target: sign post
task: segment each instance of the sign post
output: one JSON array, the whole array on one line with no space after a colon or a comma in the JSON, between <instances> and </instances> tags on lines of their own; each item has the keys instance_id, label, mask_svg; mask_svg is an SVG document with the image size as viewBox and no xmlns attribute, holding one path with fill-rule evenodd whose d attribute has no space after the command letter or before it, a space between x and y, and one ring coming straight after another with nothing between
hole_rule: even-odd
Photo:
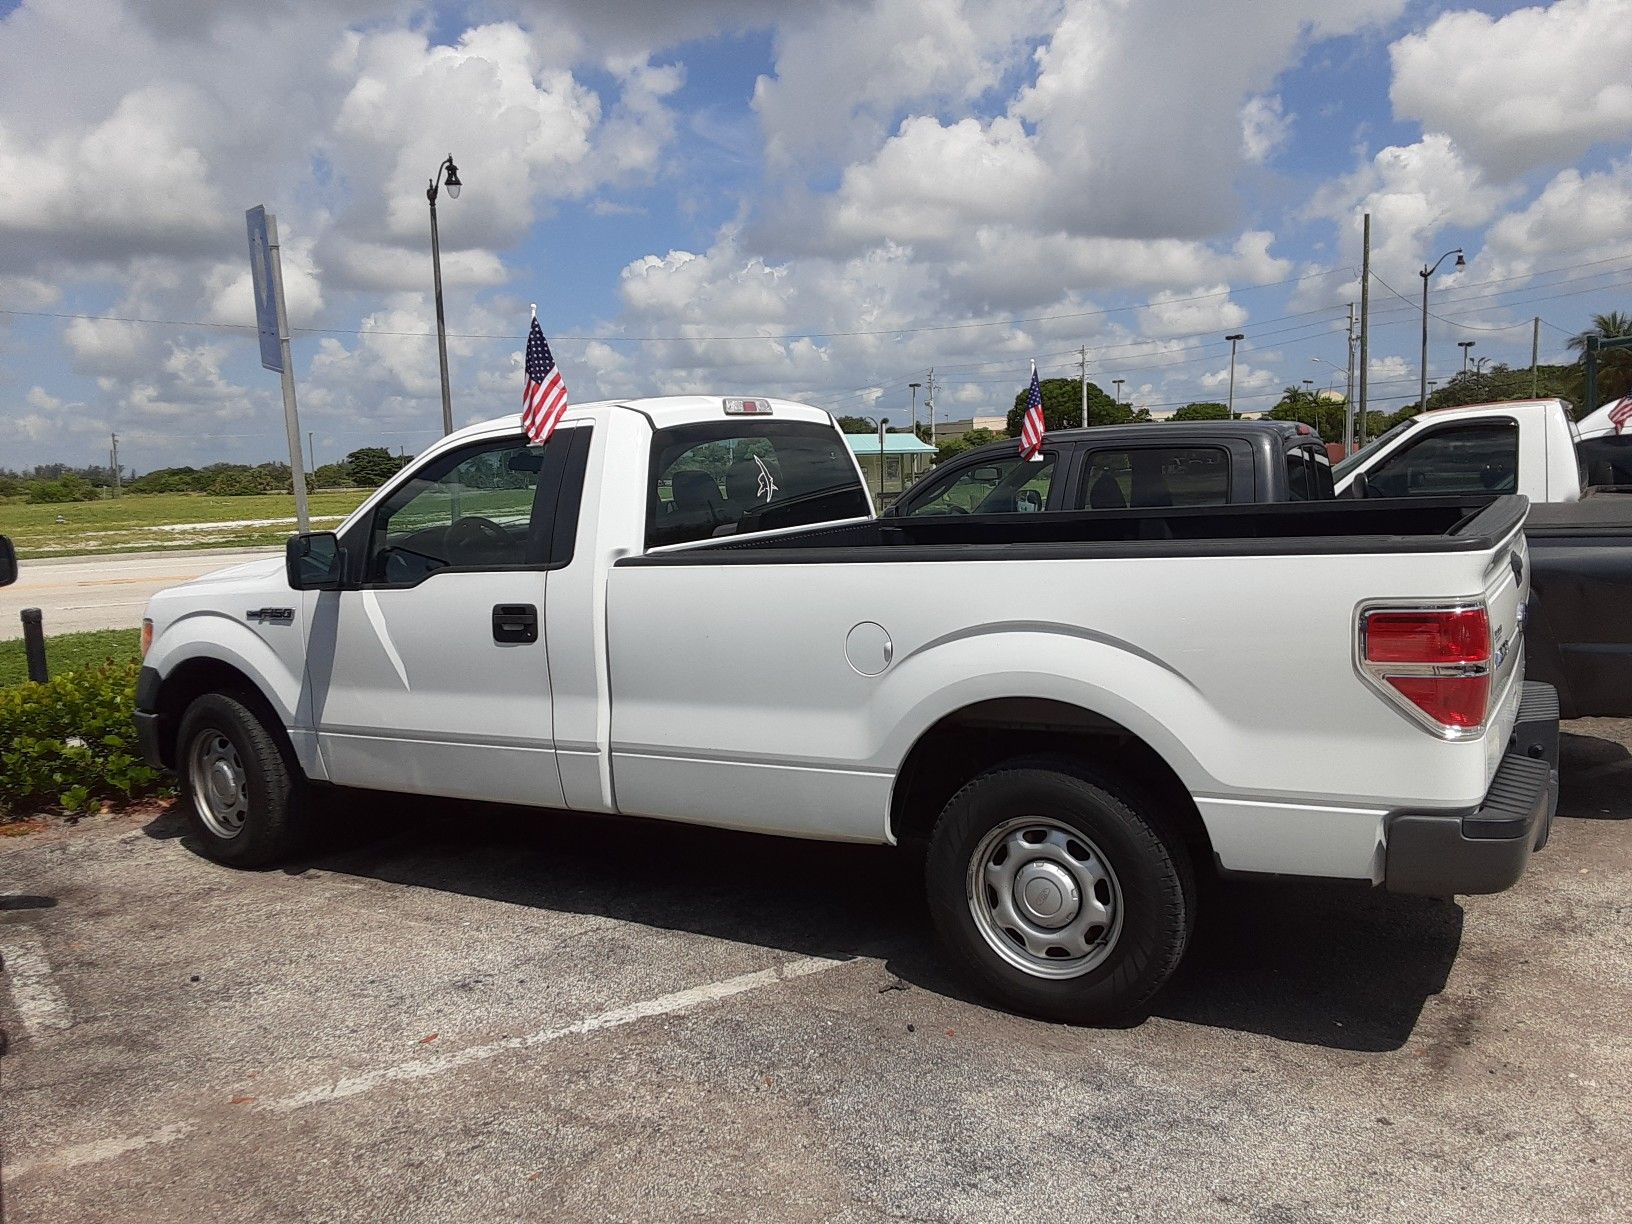
<instances>
[{"instance_id":1,"label":"sign post","mask_svg":"<svg viewBox=\"0 0 1632 1224\"><path fill-rule=\"evenodd\" d=\"M281 372L283 403L298 531L305 534L309 529L306 482L300 436L288 324L281 269L281 260L276 219L260 205L246 212L257 322L263 368Z\"/></svg>"}]
</instances>

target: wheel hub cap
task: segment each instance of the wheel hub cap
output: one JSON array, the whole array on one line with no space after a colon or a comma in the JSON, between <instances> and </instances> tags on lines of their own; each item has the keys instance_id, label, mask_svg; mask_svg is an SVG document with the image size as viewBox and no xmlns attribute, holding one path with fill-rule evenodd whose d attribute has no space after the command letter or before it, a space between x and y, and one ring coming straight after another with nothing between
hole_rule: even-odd
<instances>
[{"instance_id":1,"label":"wheel hub cap","mask_svg":"<svg viewBox=\"0 0 1632 1224\"><path fill-rule=\"evenodd\" d=\"M1075 827L1049 817L1031 816L1006 820L983 837L969 861L968 902L978 931L993 950L1008 963L1035 977L1065 979L1084 975L1103 963L1118 939L1122 924L1121 890L1114 871L1099 849Z\"/></svg>"},{"instance_id":2,"label":"wheel hub cap","mask_svg":"<svg viewBox=\"0 0 1632 1224\"><path fill-rule=\"evenodd\" d=\"M1020 914L1045 929L1055 929L1067 925L1080 911L1080 890L1065 869L1052 862L1030 862L1017 872L1016 906Z\"/></svg>"},{"instance_id":3,"label":"wheel hub cap","mask_svg":"<svg viewBox=\"0 0 1632 1224\"><path fill-rule=\"evenodd\" d=\"M203 824L213 834L224 839L235 837L243 828L248 808L247 774L237 750L222 733L207 728L195 735L188 754L188 779L193 806Z\"/></svg>"}]
</instances>

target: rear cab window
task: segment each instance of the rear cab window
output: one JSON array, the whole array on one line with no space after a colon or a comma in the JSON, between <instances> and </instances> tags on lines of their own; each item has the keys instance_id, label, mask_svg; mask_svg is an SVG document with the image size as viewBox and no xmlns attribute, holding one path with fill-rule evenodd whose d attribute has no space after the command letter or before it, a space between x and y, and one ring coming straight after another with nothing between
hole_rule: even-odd
<instances>
[{"instance_id":1,"label":"rear cab window","mask_svg":"<svg viewBox=\"0 0 1632 1224\"><path fill-rule=\"evenodd\" d=\"M1133 446L1093 450L1084 465L1078 509L1135 509L1228 504L1230 496L1230 455L1224 448L1213 446Z\"/></svg>"},{"instance_id":2,"label":"rear cab window","mask_svg":"<svg viewBox=\"0 0 1632 1224\"><path fill-rule=\"evenodd\" d=\"M653 436L648 474L646 540L648 548L868 516L871 506L849 448L834 426L809 421L731 419L659 429Z\"/></svg>"},{"instance_id":3,"label":"rear cab window","mask_svg":"<svg viewBox=\"0 0 1632 1224\"><path fill-rule=\"evenodd\" d=\"M1323 447L1300 446L1287 451L1288 500L1329 500L1335 495L1331 460Z\"/></svg>"}]
</instances>

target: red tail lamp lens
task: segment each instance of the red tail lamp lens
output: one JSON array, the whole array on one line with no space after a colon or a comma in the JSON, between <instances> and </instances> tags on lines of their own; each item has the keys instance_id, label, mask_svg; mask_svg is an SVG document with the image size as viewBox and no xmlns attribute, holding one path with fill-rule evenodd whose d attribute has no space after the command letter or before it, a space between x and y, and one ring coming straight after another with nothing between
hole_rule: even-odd
<instances>
[{"instance_id":1,"label":"red tail lamp lens","mask_svg":"<svg viewBox=\"0 0 1632 1224\"><path fill-rule=\"evenodd\" d=\"M1366 658L1371 663L1456 664L1484 663L1492 656L1488 615L1483 608L1449 611L1375 612L1368 616L1366 622Z\"/></svg>"}]
</instances>

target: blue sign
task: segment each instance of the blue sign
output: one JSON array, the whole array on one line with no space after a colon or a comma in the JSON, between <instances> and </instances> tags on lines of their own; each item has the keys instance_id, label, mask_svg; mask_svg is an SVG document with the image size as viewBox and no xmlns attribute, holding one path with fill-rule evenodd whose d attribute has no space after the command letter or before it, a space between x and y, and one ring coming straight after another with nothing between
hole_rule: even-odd
<instances>
[{"instance_id":1,"label":"blue sign","mask_svg":"<svg viewBox=\"0 0 1632 1224\"><path fill-rule=\"evenodd\" d=\"M283 367L277 319L276 294L282 289L275 274L268 234L268 218L264 206L258 206L246 212L254 295L262 364L264 368L281 372Z\"/></svg>"}]
</instances>

